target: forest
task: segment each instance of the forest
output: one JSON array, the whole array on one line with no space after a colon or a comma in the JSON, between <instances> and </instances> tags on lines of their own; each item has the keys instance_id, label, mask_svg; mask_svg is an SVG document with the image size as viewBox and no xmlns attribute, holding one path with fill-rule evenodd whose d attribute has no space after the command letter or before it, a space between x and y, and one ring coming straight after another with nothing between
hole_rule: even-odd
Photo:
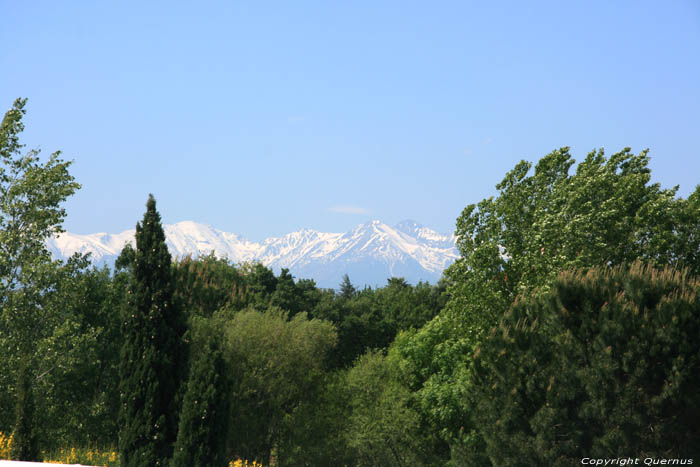
<instances>
[{"instance_id":1,"label":"forest","mask_svg":"<svg viewBox=\"0 0 700 467\"><path fill-rule=\"evenodd\" d=\"M80 188L59 151L43 159L38 150L25 151L20 141L25 100L19 98L4 116L0 134L0 459L57 460L64 452L74 462L129 466L491 466L579 465L586 459L634 457L700 463L700 185L686 199L652 181L647 151L635 154L629 147L609 156L597 149L577 163L565 146L532 163L521 161L496 185L498 195L466 206L455 222L460 257L437 284L410 284L401 278L390 278L382 288L356 288L347 274L337 290L318 288L313 280L293 277L286 268L277 273L261 264L234 264L214 256L172 258L167 249L155 197L148 196L144 218L137 220L136 247L125 246L113 269L92 267L88 256L76 255L66 262L53 260L44 241L61 229L66 213L63 203Z\"/></svg>"}]
</instances>

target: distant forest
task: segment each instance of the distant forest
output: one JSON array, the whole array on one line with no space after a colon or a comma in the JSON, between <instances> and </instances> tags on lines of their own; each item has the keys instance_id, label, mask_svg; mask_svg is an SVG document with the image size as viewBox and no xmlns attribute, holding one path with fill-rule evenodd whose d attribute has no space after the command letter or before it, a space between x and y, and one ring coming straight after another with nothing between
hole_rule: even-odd
<instances>
[{"instance_id":1,"label":"distant forest","mask_svg":"<svg viewBox=\"0 0 700 467\"><path fill-rule=\"evenodd\" d=\"M519 162L497 185L498 195L467 206L455 221L460 257L437 284L413 284L391 277L383 287L357 289L347 274L336 290L318 288L313 280L293 277L285 268L278 275L260 263L236 264L211 256L173 260L168 252L155 198L151 195L137 227L135 247L125 246L113 269L92 267L85 256L76 255L66 262L52 260L44 241L60 229L66 214L62 204L81 187L58 152L45 159L20 144L25 100L18 99L2 120L0 138L0 458L34 460L66 458L74 462L129 466L399 466L518 466L573 465L604 458L644 458L700 461L700 186L686 199L652 181L648 155L625 149L610 156L595 150L576 165L567 148L557 149L535 163Z\"/></svg>"}]
</instances>

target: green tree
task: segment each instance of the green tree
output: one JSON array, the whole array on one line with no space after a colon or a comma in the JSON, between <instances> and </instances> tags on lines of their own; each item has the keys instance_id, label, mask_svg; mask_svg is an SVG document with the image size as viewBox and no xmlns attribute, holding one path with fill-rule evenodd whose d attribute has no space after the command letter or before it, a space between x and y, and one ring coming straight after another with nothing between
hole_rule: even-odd
<instances>
[{"instance_id":1,"label":"green tree","mask_svg":"<svg viewBox=\"0 0 700 467\"><path fill-rule=\"evenodd\" d=\"M222 339L220 331L211 326L208 320L195 319L192 328L193 345L199 347L195 352L184 396L177 437L175 445L172 466L177 467L223 466L228 464L225 453L227 426L229 414L227 404L230 390L226 377L226 370L220 343Z\"/></svg>"},{"instance_id":2,"label":"green tree","mask_svg":"<svg viewBox=\"0 0 700 467\"><path fill-rule=\"evenodd\" d=\"M301 302L297 298L298 295L295 283L292 276L287 268L282 268L278 277L277 277L275 289L270 298L270 305L280 308L289 312L290 316L293 316L301 311L309 311L300 309Z\"/></svg>"},{"instance_id":3,"label":"green tree","mask_svg":"<svg viewBox=\"0 0 700 467\"><path fill-rule=\"evenodd\" d=\"M31 385L48 374L36 371L47 356L38 351L39 343L54 332L55 327L62 321L61 311L48 305L60 286L57 269L61 267L61 262L52 261L45 243L49 236L62 231L62 222L66 214L61 204L80 187L68 171L71 162L62 161L59 151L51 154L47 161L42 163L39 150L31 150L23 154L19 136L24 128L22 121L26 99L17 99L10 110L5 114L0 125L0 351L3 357L0 367L0 401L4 407L27 407L30 402L20 399L31 396L32 391L18 391L28 380ZM8 426L12 410L3 410L0 416L0 428ZM22 424L31 425L35 420L25 414Z\"/></svg>"},{"instance_id":4,"label":"green tree","mask_svg":"<svg viewBox=\"0 0 700 467\"><path fill-rule=\"evenodd\" d=\"M128 295L129 299L122 325L122 336L123 342L120 359L120 388L121 400L119 445L122 466L153 466L166 464L171 459L173 444L177 436L178 412L176 396L182 377L182 368L185 361L185 350L182 338L184 331L184 322L181 312L172 304L173 286L170 254L165 243L165 236L154 198L150 194L142 222L136 225L136 249Z\"/></svg>"},{"instance_id":5,"label":"green tree","mask_svg":"<svg viewBox=\"0 0 700 467\"><path fill-rule=\"evenodd\" d=\"M289 320L288 313L272 307L264 312L248 309L234 313L223 311L215 315L225 333L225 355L234 383L231 399L232 411L229 455L266 462L274 455L278 466L288 465L293 449L295 433L304 428L297 423L299 414L307 413L305 407L318 399L326 371L325 364L326 356L336 343L336 332L331 323L308 319L306 313L299 313Z\"/></svg>"},{"instance_id":6,"label":"green tree","mask_svg":"<svg viewBox=\"0 0 700 467\"><path fill-rule=\"evenodd\" d=\"M122 249L119 255L115 261L115 273L118 273L122 271L130 271L132 268L135 261L135 257L136 253L133 247L130 243L126 243Z\"/></svg>"},{"instance_id":7,"label":"green tree","mask_svg":"<svg viewBox=\"0 0 700 467\"><path fill-rule=\"evenodd\" d=\"M418 329L439 313L446 303L445 287L442 281L435 286L425 282L419 282L416 286L412 286L406 282L404 278L393 277L388 279L385 287L376 290L375 298L378 306L385 318L393 323L395 329L394 334L411 328Z\"/></svg>"},{"instance_id":8,"label":"green tree","mask_svg":"<svg viewBox=\"0 0 700 467\"><path fill-rule=\"evenodd\" d=\"M352 365L355 360L370 349L386 349L394 339L398 332L412 328L419 328L438 313L444 306L446 299L444 284L432 285L422 282L413 287L402 278L389 278L385 287L374 289L367 287L360 291L356 291L338 294L319 290L313 303L312 316L333 322L338 329L338 344L332 353L331 360L335 368L346 368ZM343 287L347 292L352 285L348 278Z\"/></svg>"},{"instance_id":9,"label":"green tree","mask_svg":"<svg viewBox=\"0 0 700 467\"><path fill-rule=\"evenodd\" d=\"M345 299L351 299L358 292L351 282L348 274L344 274L340 286L340 296Z\"/></svg>"},{"instance_id":10,"label":"green tree","mask_svg":"<svg viewBox=\"0 0 700 467\"><path fill-rule=\"evenodd\" d=\"M118 369L120 340L119 329L122 304L126 296L126 289L118 286L119 282L112 279L109 269L87 269L88 263L85 258L78 262L71 260L64 266L58 269L60 285L46 304L53 314L62 319L53 326L52 334L37 342L37 353L44 355L37 363L36 370L41 377L34 382L36 394L42 394L37 400L37 419L41 426L39 431L46 450L69 445L100 445L113 444L117 441L119 396L118 389Z\"/></svg>"},{"instance_id":11,"label":"green tree","mask_svg":"<svg viewBox=\"0 0 700 467\"><path fill-rule=\"evenodd\" d=\"M348 390L344 370L327 373L318 379L313 392L294 409L286 424L288 428L287 435L284 440L283 452L285 456L285 464L292 466L325 467L346 466L354 465L354 457L347 445L348 418L350 414L350 401L351 395Z\"/></svg>"},{"instance_id":12,"label":"green tree","mask_svg":"<svg viewBox=\"0 0 700 467\"><path fill-rule=\"evenodd\" d=\"M396 329L388 313L378 306L375 289L365 288L350 299L346 299L341 296L334 297L333 301L329 303L323 303L317 309L315 313L319 318L333 317L338 330L338 344L331 357L333 364L336 368L347 368L359 357L371 349L378 349L387 347L395 335ZM331 309L325 309L323 305L329 305Z\"/></svg>"},{"instance_id":13,"label":"green tree","mask_svg":"<svg viewBox=\"0 0 700 467\"><path fill-rule=\"evenodd\" d=\"M316 306L321 300L324 293L322 289L317 288L315 281L312 279L298 279L295 284L294 293L294 302L296 306L297 312L301 311L309 313L311 315Z\"/></svg>"},{"instance_id":14,"label":"green tree","mask_svg":"<svg viewBox=\"0 0 700 467\"><path fill-rule=\"evenodd\" d=\"M249 298L247 292L247 285L245 279L238 268L224 259L215 258L214 253L194 259L188 256L173 264L175 287L175 293L174 298L180 308L190 316L198 316L211 317L214 312L225 307L239 309L243 308ZM124 254L129 255L128 251Z\"/></svg>"},{"instance_id":15,"label":"green tree","mask_svg":"<svg viewBox=\"0 0 700 467\"><path fill-rule=\"evenodd\" d=\"M34 403L33 390L26 365L23 365L20 371L18 393L18 402L16 406L16 420L13 432L13 441L11 449L11 458L15 460L28 461L41 461L38 445L36 430L33 422L34 414Z\"/></svg>"},{"instance_id":16,"label":"green tree","mask_svg":"<svg viewBox=\"0 0 700 467\"><path fill-rule=\"evenodd\" d=\"M248 292L250 295L249 304L254 306L260 310L266 309L270 303L270 299L276 288L277 284L277 279L271 269L260 263L243 264L243 272L246 278L246 282L248 286Z\"/></svg>"},{"instance_id":17,"label":"green tree","mask_svg":"<svg viewBox=\"0 0 700 467\"><path fill-rule=\"evenodd\" d=\"M41 164L38 150L31 150L22 156L21 151L23 145L19 144L19 135L24 128L22 121L26 99L17 99L12 109L5 114L0 129L0 297L3 301L3 316L10 321L22 321L21 327L30 332L34 320L40 319L40 310L18 310L13 307L12 298L17 297L28 304L45 290L48 284L42 283L38 278L51 263L50 254L45 245L45 241L51 234L62 232L62 222L66 214L61 204L80 187L68 172L71 162L64 162L59 158L60 152L54 152L46 163ZM21 346L31 346L30 342L23 340Z\"/></svg>"},{"instance_id":18,"label":"green tree","mask_svg":"<svg viewBox=\"0 0 700 467\"><path fill-rule=\"evenodd\" d=\"M463 322L479 334L497 321L504 307L489 305L495 302L508 306L517 295L535 287L546 288L561 270L598 265L618 265L638 259L660 266L668 264L689 267L694 273L700 244L696 229L700 215L697 203L700 186L689 200L675 198L676 189L661 189L659 184L652 184L647 150L635 156L628 147L606 159L602 150L592 152L577 166L574 174L568 174L575 162L565 147L542 158L530 176L531 164L522 160L497 186L499 197L486 199L475 205L467 206L457 221L458 247L462 256L446 273L450 282L451 308L458 308Z\"/></svg>"},{"instance_id":19,"label":"green tree","mask_svg":"<svg viewBox=\"0 0 700 467\"><path fill-rule=\"evenodd\" d=\"M634 155L628 148L607 158L602 151L593 151L570 173L575 162L566 147L542 157L531 172L532 164L522 161L497 185L499 195L468 206L457 220L456 235L461 256L445 273L449 302L438 316L412 338L404 338L400 346L413 373L413 387L425 408L424 415L454 448L469 451L484 445L470 420L468 407L463 402L471 384L467 367L475 348L518 296L535 288L546 293L559 271L571 268L621 264L639 259L660 266L668 264L688 267L694 272L698 270L700 208L700 186L686 201L675 197L676 189L662 189L651 180L647 151Z\"/></svg>"},{"instance_id":20,"label":"green tree","mask_svg":"<svg viewBox=\"0 0 700 467\"><path fill-rule=\"evenodd\" d=\"M474 410L474 417L486 442L486 451L494 465L574 465L583 457L625 457L633 453L638 457L690 458L700 456L700 435L700 396L696 389L700 381L700 354L695 338L700 332L700 281L683 270L668 267L662 270L635 263L631 267L599 268L562 273L543 297L531 296L516 302L499 325L480 345L473 361L472 371L475 381L469 394Z\"/></svg>"},{"instance_id":21,"label":"green tree","mask_svg":"<svg viewBox=\"0 0 700 467\"><path fill-rule=\"evenodd\" d=\"M358 359L353 367L347 371L345 382L348 395L350 411L345 432L346 442L357 466L388 466L431 465L421 431L419 414L411 407L411 393L400 381L398 364L380 351L371 351Z\"/></svg>"}]
</instances>

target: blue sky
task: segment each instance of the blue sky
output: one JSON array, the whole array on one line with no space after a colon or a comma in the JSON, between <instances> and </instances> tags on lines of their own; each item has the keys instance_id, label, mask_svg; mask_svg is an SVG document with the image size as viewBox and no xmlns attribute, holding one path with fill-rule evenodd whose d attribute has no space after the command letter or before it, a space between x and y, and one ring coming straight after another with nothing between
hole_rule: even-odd
<instances>
[{"instance_id":1,"label":"blue sky","mask_svg":"<svg viewBox=\"0 0 700 467\"><path fill-rule=\"evenodd\" d=\"M75 160L71 171L83 187L67 204L66 229L79 233L132 229L143 213L148 192L154 193L165 223L191 219L256 240L305 227L340 232L373 218L392 224L408 217L449 233L463 207L495 193L495 186L520 159L535 161L557 147L568 146L579 161L593 148L604 147L609 155L628 145L636 152L649 147L653 179L666 187L680 185L679 195L686 197L700 181L700 2L693 0L652 1L452 2L363 1L341 2L73 2L0 0L0 109L7 110L17 96L29 98L23 142L48 154L60 148L66 158Z\"/></svg>"}]
</instances>

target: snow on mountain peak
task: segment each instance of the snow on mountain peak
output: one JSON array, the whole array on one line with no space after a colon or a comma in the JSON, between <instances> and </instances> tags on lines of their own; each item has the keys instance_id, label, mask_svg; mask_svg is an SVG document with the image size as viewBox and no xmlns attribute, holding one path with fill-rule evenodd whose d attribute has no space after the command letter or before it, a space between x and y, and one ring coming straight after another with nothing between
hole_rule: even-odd
<instances>
[{"instance_id":1,"label":"snow on mountain peak","mask_svg":"<svg viewBox=\"0 0 700 467\"><path fill-rule=\"evenodd\" d=\"M287 267L297 278L314 278L321 287L336 287L345 273L351 274L357 284L379 285L391 276L402 276L413 283L419 280L437 281L444 269L458 257L453 237L442 235L413 221L403 221L392 228L378 220L372 220L345 233L325 233L310 229L303 229L278 237L268 238L260 242L251 242L233 233L223 232L209 225L187 220L164 226L168 248L175 258L213 253L234 262L259 261L276 270ZM76 252L91 253L93 261L98 264L112 264L126 243L134 243L135 229L115 234L100 234L79 235L68 232L52 237L47 244L54 257L64 259Z\"/></svg>"}]
</instances>

